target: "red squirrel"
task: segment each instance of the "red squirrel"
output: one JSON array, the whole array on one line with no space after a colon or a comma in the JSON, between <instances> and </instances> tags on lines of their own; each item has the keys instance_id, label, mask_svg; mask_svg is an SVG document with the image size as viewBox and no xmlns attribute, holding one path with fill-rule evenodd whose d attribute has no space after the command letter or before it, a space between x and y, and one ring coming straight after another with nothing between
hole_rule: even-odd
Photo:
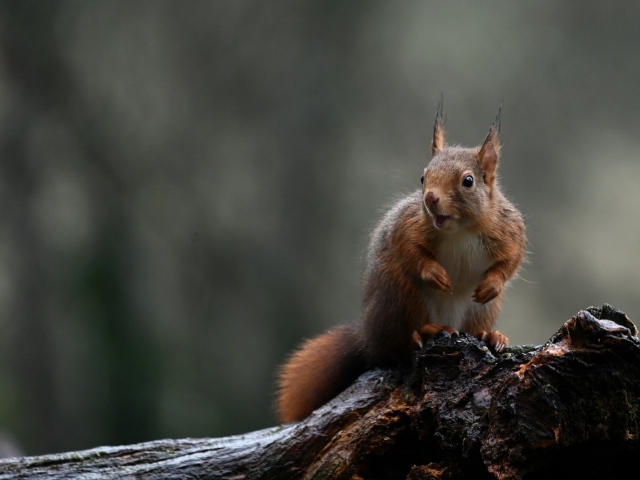
<instances>
[{"instance_id":1,"label":"red squirrel","mask_svg":"<svg viewBox=\"0 0 640 480\"><path fill-rule=\"evenodd\" d=\"M522 216L500 191L496 174L500 154L499 133L499 113L481 147L467 148L446 145L441 103L437 110L431 148L431 159L421 177L422 188L396 202L378 224L371 236L364 275L364 294L362 314L358 322L337 327L320 336L307 341L289 359L280 370L277 406L280 420L286 422L301 420L349 386L361 373L375 366L386 366L409 361L414 350L421 347L423 340L442 330L450 334L460 331L476 336L498 352L504 351L508 338L494 328L502 303L506 283L515 275L525 256L526 238Z\"/></svg>"}]
</instances>

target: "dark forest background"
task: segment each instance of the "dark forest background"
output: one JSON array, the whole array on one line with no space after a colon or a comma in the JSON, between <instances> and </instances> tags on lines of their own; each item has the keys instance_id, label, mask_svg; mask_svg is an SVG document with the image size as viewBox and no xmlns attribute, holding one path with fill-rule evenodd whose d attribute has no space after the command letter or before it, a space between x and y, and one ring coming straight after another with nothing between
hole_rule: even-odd
<instances>
[{"instance_id":1,"label":"dark forest background","mask_svg":"<svg viewBox=\"0 0 640 480\"><path fill-rule=\"evenodd\" d=\"M276 368L301 340L358 317L363 259L368 236L386 204L417 187L426 161L436 104L443 93L449 141L466 145L481 143L501 104L503 156L500 171L504 190L526 215L530 241L529 263L509 290L499 327L514 343L540 344L581 307L609 302L635 316L640 313L638 294L640 219L640 2L311 1L0 1L0 432L20 445L23 453L34 454L166 438L231 435L273 425L273 387Z\"/></svg>"}]
</instances>

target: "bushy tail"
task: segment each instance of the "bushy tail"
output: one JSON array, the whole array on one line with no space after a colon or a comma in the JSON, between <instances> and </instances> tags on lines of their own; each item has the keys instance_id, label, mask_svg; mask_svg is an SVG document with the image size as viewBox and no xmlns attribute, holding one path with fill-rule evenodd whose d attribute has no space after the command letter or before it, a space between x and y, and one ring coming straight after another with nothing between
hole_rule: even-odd
<instances>
[{"instance_id":1,"label":"bushy tail","mask_svg":"<svg viewBox=\"0 0 640 480\"><path fill-rule=\"evenodd\" d=\"M307 341L290 358L280 371L279 378L279 388L277 405L280 422L288 422L300 420L306 417L313 411L333 398L352 383L365 370L366 366L353 325L344 325L334 328L320 336Z\"/></svg>"}]
</instances>

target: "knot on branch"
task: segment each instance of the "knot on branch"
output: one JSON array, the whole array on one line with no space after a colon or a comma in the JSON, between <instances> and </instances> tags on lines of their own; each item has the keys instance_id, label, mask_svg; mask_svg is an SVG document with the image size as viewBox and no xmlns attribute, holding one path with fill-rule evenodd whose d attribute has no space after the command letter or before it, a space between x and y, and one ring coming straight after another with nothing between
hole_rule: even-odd
<instances>
[{"instance_id":1,"label":"knot on branch","mask_svg":"<svg viewBox=\"0 0 640 480\"><path fill-rule=\"evenodd\" d=\"M612 350L627 346L638 347L639 341L637 337L638 331L636 327L626 314L611 306L605 304L602 308L590 307L581 311L565 323L561 329L551 338L549 342L567 350L593 349L597 350L606 349Z\"/></svg>"}]
</instances>

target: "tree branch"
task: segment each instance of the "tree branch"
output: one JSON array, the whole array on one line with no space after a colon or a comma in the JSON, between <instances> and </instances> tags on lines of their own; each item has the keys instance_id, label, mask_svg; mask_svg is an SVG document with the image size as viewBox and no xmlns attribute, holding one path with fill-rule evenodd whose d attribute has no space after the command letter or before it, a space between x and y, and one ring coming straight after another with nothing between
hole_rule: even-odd
<instances>
[{"instance_id":1,"label":"tree branch","mask_svg":"<svg viewBox=\"0 0 640 480\"><path fill-rule=\"evenodd\" d=\"M116 447L103 447L80 452L0 460L0 479L18 478L59 479L79 478L102 479L112 478L285 479L305 478L358 479L475 479L598 478L622 475L637 465L640 410L640 345L636 328L623 313L607 305L582 311L567 322L544 346L508 348L505 354L496 355L472 337L463 334L452 338L442 334L428 341L411 366L366 372L348 390L301 422L227 438L166 440Z\"/></svg>"}]
</instances>

